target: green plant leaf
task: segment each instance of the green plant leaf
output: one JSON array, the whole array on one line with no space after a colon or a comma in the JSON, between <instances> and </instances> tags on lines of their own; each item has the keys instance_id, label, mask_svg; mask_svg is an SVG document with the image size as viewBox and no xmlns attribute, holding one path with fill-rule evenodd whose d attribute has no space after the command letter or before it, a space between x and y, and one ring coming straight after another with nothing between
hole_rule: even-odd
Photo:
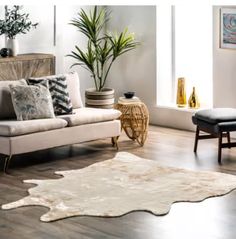
<instances>
[{"instance_id":1,"label":"green plant leaf","mask_svg":"<svg viewBox=\"0 0 236 239\"><path fill-rule=\"evenodd\" d=\"M121 55L136 48L140 44L134 40L134 35L128 32L127 28L122 32L118 34L113 33L109 34L105 34L105 24L109 21L110 17L110 12L108 13L105 8L100 8L96 6L92 10L87 13L82 9L77 15L77 17L71 20L70 24L76 27L80 32L86 36L88 40L87 47L86 51L82 51L78 46L75 47L77 51L72 51L69 56L74 58L77 62L71 66L80 66L88 70L91 74L94 80L95 86L97 90L101 90L105 85L109 72L114 61Z\"/></svg>"},{"instance_id":2,"label":"green plant leaf","mask_svg":"<svg viewBox=\"0 0 236 239\"><path fill-rule=\"evenodd\" d=\"M16 35L21 34L25 34L29 31L30 31L33 26L35 29L38 24L39 23L32 23L29 19L29 14L27 13L21 13L21 10L24 8L21 6L14 5L12 8L7 8L6 11L5 15L5 19L1 20L0 21L0 35L5 34L9 38L14 38Z\"/></svg>"}]
</instances>

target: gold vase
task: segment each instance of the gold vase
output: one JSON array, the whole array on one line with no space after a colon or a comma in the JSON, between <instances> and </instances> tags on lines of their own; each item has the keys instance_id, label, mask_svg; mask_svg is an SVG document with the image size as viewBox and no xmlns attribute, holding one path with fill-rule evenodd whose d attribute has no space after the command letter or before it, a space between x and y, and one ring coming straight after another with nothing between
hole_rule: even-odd
<instances>
[{"instance_id":1,"label":"gold vase","mask_svg":"<svg viewBox=\"0 0 236 239\"><path fill-rule=\"evenodd\" d=\"M193 87L193 90L189 98L188 103L189 107L192 108L198 108L200 107L200 103L198 97L196 93L195 87Z\"/></svg>"},{"instance_id":2,"label":"gold vase","mask_svg":"<svg viewBox=\"0 0 236 239\"><path fill-rule=\"evenodd\" d=\"M178 78L177 96L176 103L178 107L185 107L187 103L186 98L186 91L185 82L185 78L181 77L182 78Z\"/></svg>"}]
</instances>

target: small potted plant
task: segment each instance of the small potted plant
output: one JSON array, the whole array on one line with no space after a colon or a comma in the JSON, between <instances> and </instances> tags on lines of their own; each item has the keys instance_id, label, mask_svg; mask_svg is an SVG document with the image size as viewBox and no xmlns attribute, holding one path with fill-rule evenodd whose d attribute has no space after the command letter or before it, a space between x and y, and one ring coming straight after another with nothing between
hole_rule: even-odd
<instances>
[{"instance_id":1,"label":"small potted plant","mask_svg":"<svg viewBox=\"0 0 236 239\"><path fill-rule=\"evenodd\" d=\"M39 24L37 23L32 23L29 18L29 14L27 13L22 13L21 11L23 7L24 6L19 6L15 5L11 8L6 7L5 18L5 19L0 20L0 35L5 34L7 34L6 35L8 39L7 43L7 47L11 49L12 56L16 56L17 55L19 50L18 43L16 36L19 34L25 34L31 30L31 28L35 28Z\"/></svg>"},{"instance_id":2,"label":"small potted plant","mask_svg":"<svg viewBox=\"0 0 236 239\"><path fill-rule=\"evenodd\" d=\"M91 107L112 108L114 103L114 90L106 87L106 81L112 65L117 58L127 52L136 48L139 43L134 39L134 35L128 32L127 28L119 34L115 33L105 33L105 26L109 20L109 15L105 8L95 6L88 14L83 9L78 13L78 17L73 19L70 23L74 26L87 37L87 46L86 50L82 50L79 46L75 46L75 50L71 52L68 56L73 57L76 61L71 67L78 65L85 68L90 72L94 82L95 88L87 89L85 93L86 105Z\"/></svg>"}]
</instances>

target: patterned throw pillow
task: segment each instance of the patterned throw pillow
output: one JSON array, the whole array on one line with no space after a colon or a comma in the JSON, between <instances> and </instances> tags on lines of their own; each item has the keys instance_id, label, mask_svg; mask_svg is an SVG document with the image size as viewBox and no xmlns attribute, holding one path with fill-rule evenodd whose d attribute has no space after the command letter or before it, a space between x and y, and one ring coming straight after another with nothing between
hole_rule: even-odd
<instances>
[{"instance_id":1,"label":"patterned throw pillow","mask_svg":"<svg viewBox=\"0 0 236 239\"><path fill-rule=\"evenodd\" d=\"M27 120L36 119L49 118L53 118L55 117L53 109L52 100L50 93L47 87L46 87L42 85L33 86L9 85L11 93L12 101L16 116L17 116L17 120Z\"/></svg>"},{"instance_id":2,"label":"patterned throw pillow","mask_svg":"<svg viewBox=\"0 0 236 239\"><path fill-rule=\"evenodd\" d=\"M73 109L70 97L68 92L66 78L64 75L56 75L54 76L50 76L43 78L32 78L28 79L28 83L31 84L35 85L40 84L45 85L45 82L48 82L49 86L49 90L51 94L53 105L55 115L72 114Z\"/></svg>"},{"instance_id":3,"label":"patterned throw pillow","mask_svg":"<svg viewBox=\"0 0 236 239\"><path fill-rule=\"evenodd\" d=\"M14 109L12 102L10 90L9 86L10 84L15 85L25 85L26 87L27 83L26 80L22 79L21 80L11 81L0 81L0 119L15 119L16 117Z\"/></svg>"}]
</instances>

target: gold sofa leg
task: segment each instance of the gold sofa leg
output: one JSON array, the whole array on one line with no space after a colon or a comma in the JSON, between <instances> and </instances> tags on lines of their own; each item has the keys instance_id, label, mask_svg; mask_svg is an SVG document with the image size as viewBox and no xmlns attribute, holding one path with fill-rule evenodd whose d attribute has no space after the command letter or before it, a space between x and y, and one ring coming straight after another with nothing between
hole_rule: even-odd
<instances>
[{"instance_id":1,"label":"gold sofa leg","mask_svg":"<svg viewBox=\"0 0 236 239\"><path fill-rule=\"evenodd\" d=\"M117 137L112 137L111 139L112 145L114 148L115 146L118 151L119 149L118 144L118 140L119 136L115 136Z\"/></svg>"},{"instance_id":2,"label":"gold sofa leg","mask_svg":"<svg viewBox=\"0 0 236 239\"><path fill-rule=\"evenodd\" d=\"M6 172L7 174L7 171L10 161L12 157L12 155L9 155L9 156L5 158L4 169L3 168L5 174Z\"/></svg>"}]
</instances>

